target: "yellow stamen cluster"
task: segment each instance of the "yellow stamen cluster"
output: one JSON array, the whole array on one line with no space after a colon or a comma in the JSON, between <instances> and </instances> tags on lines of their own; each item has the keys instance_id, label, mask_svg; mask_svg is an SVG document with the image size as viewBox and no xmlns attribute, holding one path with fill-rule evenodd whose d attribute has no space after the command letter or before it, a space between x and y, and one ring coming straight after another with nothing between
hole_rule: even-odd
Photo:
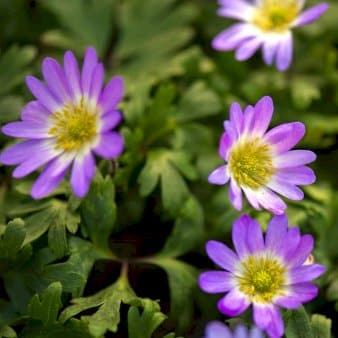
<instances>
[{"instance_id":1,"label":"yellow stamen cluster","mask_svg":"<svg viewBox=\"0 0 338 338\"><path fill-rule=\"evenodd\" d=\"M285 282L285 269L277 259L263 256L250 256L242 262L242 269L241 273L242 275L239 279L239 289L250 298L251 302L262 303L270 303L275 296L279 296L285 294L282 287Z\"/></svg>"},{"instance_id":2,"label":"yellow stamen cluster","mask_svg":"<svg viewBox=\"0 0 338 338\"><path fill-rule=\"evenodd\" d=\"M263 0L261 5L257 9L252 21L257 26L264 31L281 32L288 30L290 28L290 24L295 20L299 13L301 9L297 0Z\"/></svg>"},{"instance_id":3,"label":"yellow stamen cluster","mask_svg":"<svg viewBox=\"0 0 338 338\"><path fill-rule=\"evenodd\" d=\"M236 144L233 147L231 151L229 163L229 170L236 183L240 186L248 187L255 190L268 183L275 170L272 164L271 153L269 145L263 142L258 137L253 139L245 139L241 140Z\"/></svg>"},{"instance_id":4,"label":"yellow stamen cluster","mask_svg":"<svg viewBox=\"0 0 338 338\"><path fill-rule=\"evenodd\" d=\"M88 109L82 99L79 104L75 106L70 104L65 104L62 109L54 113L51 116L52 127L48 130L50 135L56 138L56 148L66 151L79 151L87 144L93 141L97 133L97 116L95 111L93 112Z\"/></svg>"}]
</instances>

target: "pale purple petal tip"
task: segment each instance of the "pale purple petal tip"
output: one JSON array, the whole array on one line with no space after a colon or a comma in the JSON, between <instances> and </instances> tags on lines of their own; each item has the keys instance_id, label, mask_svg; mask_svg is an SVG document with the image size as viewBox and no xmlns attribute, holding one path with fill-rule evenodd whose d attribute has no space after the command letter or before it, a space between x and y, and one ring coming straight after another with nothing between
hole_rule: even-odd
<instances>
[{"instance_id":1,"label":"pale purple petal tip","mask_svg":"<svg viewBox=\"0 0 338 338\"><path fill-rule=\"evenodd\" d=\"M219 300L217 306L220 312L226 315L231 316L237 316L244 312L248 307L249 307L250 303L245 297L245 296L240 293L235 289L231 291L224 297Z\"/></svg>"},{"instance_id":2,"label":"pale purple petal tip","mask_svg":"<svg viewBox=\"0 0 338 338\"><path fill-rule=\"evenodd\" d=\"M205 335L206 335L205 338L233 338L233 336L231 332L228 327L224 324L220 322L216 321L213 321L208 324L206 328Z\"/></svg>"},{"instance_id":3,"label":"pale purple petal tip","mask_svg":"<svg viewBox=\"0 0 338 338\"><path fill-rule=\"evenodd\" d=\"M224 269L228 271L232 271L233 270L235 265L238 261L238 256L230 249L224 244L220 242L211 240L206 243L206 250L209 257L213 262Z\"/></svg>"},{"instance_id":4,"label":"pale purple petal tip","mask_svg":"<svg viewBox=\"0 0 338 338\"><path fill-rule=\"evenodd\" d=\"M212 184L218 185L222 185L226 184L229 180L229 176L227 173L227 166L225 165L222 166L214 170L208 177L208 182Z\"/></svg>"},{"instance_id":5,"label":"pale purple petal tip","mask_svg":"<svg viewBox=\"0 0 338 338\"><path fill-rule=\"evenodd\" d=\"M124 85L123 78L119 76L115 76L108 82L100 96L99 101L99 105L101 106L103 115L104 114L115 109L121 100L122 100L124 92Z\"/></svg>"},{"instance_id":6,"label":"pale purple petal tip","mask_svg":"<svg viewBox=\"0 0 338 338\"><path fill-rule=\"evenodd\" d=\"M294 24L294 26L303 26L311 23L317 20L321 16L328 10L329 6L327 3L322 3L311 7L300 14L300 15L297 19Z\"/></svg>"},{"instance_id":7,"label":"pale purple petal tip","mask_svg":"<svg viewBox=\"0 0 338 338\"><path fill-rule=\"evenodd\" d=\"M293 50L293 40L291 32L289 32L280 42L277 51L276 57L276 61L277 69L280 71L284 71L288 69L290 65L292 60Z\"/></svg>"},{"instance_id":8,"label":"pale purple petal tip","mask_svg":"<svg viewBox=\"0 0 338 338\"><path fill-rule=\"evenodd\" d=\"M232 289L233 287L232 274L228 272L222 271L209 271L203 273L199 276L198 283L201 289L206 292L209 293L219 293L226 292Z\"/></svg>"},{"instance_id":9,"label":"pale purple petal tip","mask_svg":"<svg viewBox=\"0 0 338 338\"><path fill-rule=\"evenodd\" d=\"M118 133L116 132L106 132L108 133L101 134L101 138L99 143L93 150L96 154L106 159L114 159L119 156L122 152L124 148L124 140L122 136Z\"/></svg>"}]
</instances>

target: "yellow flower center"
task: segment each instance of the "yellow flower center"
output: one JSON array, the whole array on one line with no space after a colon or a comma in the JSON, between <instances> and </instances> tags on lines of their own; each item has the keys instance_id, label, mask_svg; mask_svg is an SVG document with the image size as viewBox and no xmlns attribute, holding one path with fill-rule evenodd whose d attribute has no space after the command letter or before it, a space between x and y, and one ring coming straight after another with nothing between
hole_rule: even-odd
<instances>
[{"instance_id":1,"label":"yellow flower center","mask_svg":"<svg viewBox=\"0 0 338 338\"><path fill-rule=\"evenodd\" d=\"M97 115L95 111L89 110L82 100L76 107L70 104L65 104L60 111L55 112L51 117L53 126L49 130L50 135L56 138L56 148L66 151L79 151L86 145L94 140L97 134Z\"/></svg>"},{"instance_id":2,"label":"yellow flower center","mask_svg":"<svg viewBox=\"0 0 338 338\"><path fill-rule=\"evenodd\" d=\"M268 303L272 301L275 296L279 296L284 294L282 287L285 282L285 269L278 260L274 258L261 256L262 257L249 256L242 264L242 275L239 279L239 289L250 298L251 302L262 303Z\"/></svg>"},{"instance_id":3,"label":"yellow flower center","mask_svg":"<svg viewBox=\"0 0 338 338\"><path fill-rule=\"evenodd\" d=\"M264 31L282 32L288 29L291 23L295 20L299 13L301 9L297 0L263 0L261 6L257 10L252 20L254 24L255 24Z\"/></svg>"},{"instance_id":4,"label":"yellow flower center","mask_svg":"<svg viewBox=\"0 0 338 338\"><path fill-rule=\"evenodd\" d=\"M272 164L271 153L269 145L261 141L258 137L254 139L247 139L241 140L236 144L233 147L230 154L229 166L229 170L232 176L238 185L248 187L255 190L268 183L275 170Z\"/></svg>"}]
</instances>

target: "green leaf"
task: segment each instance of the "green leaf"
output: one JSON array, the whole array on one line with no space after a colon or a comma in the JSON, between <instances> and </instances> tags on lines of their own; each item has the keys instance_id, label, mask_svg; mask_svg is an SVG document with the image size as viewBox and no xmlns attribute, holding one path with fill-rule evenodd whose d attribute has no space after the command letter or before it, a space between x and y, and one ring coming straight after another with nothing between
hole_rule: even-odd
<instances>
[{"instance_id":1,"label":"green leaf","mask_svg":"<svg viewBox=\"0 0 338 338\"><path fill-rule=\"evenodd\" d=\"M13 46L0 56L0 83L6 84L0 87L0 96L9 93L16 86L22 82L22 78L26 75L28 65L32 61L36 54L36 49L33 47L25 47L21 48L17 46Z\"/></svg>"},{"instance_id":2,"label":"green leaf","mask_svg":"<svg viewBox=\"0 0 338 338\"><path fill-rule=\"evenodd\" d=\"M170 315L177 323L177 331L180 332L184 331L188 326L192 318L193 312L193 295L197 285L197 279L198 271L193 267L187 264L177 260L169 258L153 257L151 260L152 263L158 265L166 271L168 279L171 299L171 304Z\"/></svg>"},{"instance_id":3,"label":"green leaf","mask_svg":"<svg viewBox=\"0 0 338 338\"><path fill-rule=\"evenodd\" d=\"M185 338L183 337L176 337L175 333L170 333L166 335L162 338Z\"/></svg>"},{"instance_id":4,"label":"green leaf","mask_svg":"<svg viewBox=\"0 0 338 338\"><path fill-rule=\"evenodd\" d=\"M186 184L182 177L176 168L180 169L182 173L191 178L196 176L197 174L195 170L189 163L189 157L185 153L172 151L164 149L160 149L149 152L146 164L139 175L138 181L140 185L140 192L142 196L147 196L154 190L159 180L161 184L162 199L163 205L166 210L174 214L177 213L180 208L189 195L189 192Z\"/></svg>"},{"instance_id":5,"label":"green leaf","mask_svg":"<svg viewBox=\"0 0 338 338\"><path fill-rule=\"evenodd\" d=\"M120 14L121 26L120 24L121 38L116 50L116 57L120 60L127 60L122 67L124 74L128 74L133 81L139 79L144 81L144 74L163 73L163 70L168 67L168 60L172 59L177 51L185 45L191 38L193 34L192 30L188 25L196 14L196 7L189 4L183 4L175 6L175 0L149 0L145 2L141 2L138 0L131 0L123 3L122 10ZM140 32L142 32L142 39L140 39Z\"/></svg>"},{"instance_id":6,"label":"green leaf","mask_svg":"<svg viewBox=\"0 0 338 338\"><path fill-rule=\"evenodd\" d=\"M304 308L305 307L302 307L296 310L288 311L287 316L287 322L286 327L285 334L287 338L314 338L309 318Z\"/></svg>"},{"instance_id":7,"label":"green leaf","mask_svg":"<svg viewBox=\"0 0 338 338\"><path fill-rule=\"evenodd\" d=\"M56 323L57 319L58 313L62 305L61 300L62 286L60 282L56 282L49 285L48 287L43 293L40 298L38 294L34 295L30 302L28 306L28 315L32 318L36 320L42 321L45 326L48 326Z\"/></svg>"},{"instance_id":8,"label":"green leaf","mask_svg":"<svg viewBox=\"0 0 338 338\"><path fill-rule=\"evenodd\" d=\"M64 322L70 318L86 310L99 307L96 312L90 316L82 316L81 319L88 327L91 334L96 337L104 335L107 330L113 332L117 332L117 327L120 321L120 308L121 302L128 303L136 297L127 280L125 275L122 275L114 284L92 296L72 299L73 305L70 306L63 311L60 317L60 321Z\"/></svg>"},{"instance_id":9,"label":"green leaf","mask_svg":"<svg viewBox=\"0 0 338 338\"><path fill-rule=\"evenodd\" d=\"M27 325L24 329L22 333L20 333L20 338L61 338L59 337L66 338L93 338L93 336L89 333L87 328L85 324L80 321L75 319L72 319L63 325L59 323L53 325L47 326L43 326L36 322L32 322ZM104 338L103 336L99 337L100 336L94 338Z\"/></svg>"},{"instance_id":10,"label":"green leaf","mask_svg":"<svg viewBox=\"0 0 338 338\"><path fill-rule=\"evenodd\" d=\"M8 326L4 326L0 328L0 338L16 338L17 336L16 332L10 327Z\"/></svg>"},{"instance_id":11,"label":"green leaf","mask_svg":"<svg viewBox=\"0 0 338 338\"><path fill-rule=\"evenodd\" d=\"M160 312L160 307L158 303L153 301L149 299L137 299L131 302L132 306L130 308L128 312L128 338L151 338L153 333L156 329L166 318L164 314ZM140 313L138 307L140 306L144 307L142 313Z\"/></svg>"},{"instance_id":12,"label":"green leaf","mask_svg":"<svg viewBox=\"0 0 338 338\"><path fill-rule=\"evenodd\" d=\"M23 246L24 241L26 234L24 223L24 221L18 218L17 218L9 222L5 229L4 233L0 239L0 257L7 259L14 259L15 257Z\"/></svg>"},{"instance_id":13,"label":"green leaf","mask_svg":"<svg viewBox=\"0 0 338 338\"><path fill-rule=\"evenodd\" d=\"M311 316L311 325L313 330L314 338L331 338L331 329L332 323L331 319L329 319L322 315L316 314L315 314Z\"/></svg>"},{"instance_id":14,"label":"green leaf","mask_svg":"<svg viewBox=\"0 0 338 338\"><path fill-rule=\"evenodd\" d=\"M204 233L203 225L204 223L203 210L201 206L197 200L192 196L185 202L176 219L173 231L168 238L163 248L157 257L176 257L184 254L189 251L193 248L200 242L203 237Z\"/></svg>"},{"instance_id":15,"label":"green leaf","mask_svg":"<svg viewBox=\"0 0 338 338\"><path fill-rule=\"evenodd\" d=\"M178 106L178 111L177 118L179 122L185 122L206 117L217 114L221 109L221 104L220 100L213 90L208 88L204 82L199 81L194 83L184 94Z\"/></svg>"},{"instance_id":16,"label":"green leaf","mask_svg":"<svg viewBox=\"0 0 338 338\"><path fill-rule=\"evenodd\" d=\"M108 240L113 228L115 222L116 216L115 191L114 186L110 177L102 178L102 175L97 175L91 185L90 191L83 200L80 207L82 221L84 225L86 233L88 234L90 238L96 246L105 250L109 250Z\"/></svg>"},{"instance_id":17,"label":"green leaf","mask_svg":"<svg viewBox=\"0 0 338 338\"><path fill-rule=\"evenodd\" d=\"M48 44L63 48L71 48L81 54L87 46L91 45L95 46L99 54L103 55L111 37L112 26L114 11L114 6L115 0L86 1L82 0L60 0L56 2L53 0L45 0L40 4L55 14L64 30L53 31L47 32L43 37L43 41Z\"/></svg>"},{"instance_id":18,"label":"green leaf","mask_svg":"<svg viewBox=\"0 0 338 338\"><path fill-rule=\"evenodd\" d=\"M107 256L93 247L92 243L88 242L76 237L71 237L69 241L69 245L70 257L66 262L46 265L42 267L42 271L39 277L41 282L49 284L56 281L60 281L62 284L64 292L69 292L76 296L80 295L83 291L88 279L88 276L96 259L107 259Z\"/></svg>"},{"instance_id":19,"label":"green leaf","mask_svg":"<svg viewBox=\"0 0 338 338\"><path fill-rule=\"evenodd\" d=\"M291 91L292 97L294 102L297 107L303 109L308 108L313 101L320 98L321 94L319 85L317 80L310 77L302 76L298 76L293 78L291 82Z\"/></svg>"}]
</instances>

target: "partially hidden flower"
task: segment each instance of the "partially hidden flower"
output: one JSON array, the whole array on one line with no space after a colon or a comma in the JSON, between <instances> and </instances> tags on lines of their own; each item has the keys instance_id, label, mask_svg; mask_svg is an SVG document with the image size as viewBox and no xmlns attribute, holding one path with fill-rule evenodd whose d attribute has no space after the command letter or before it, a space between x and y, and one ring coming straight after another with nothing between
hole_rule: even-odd
<instances>
[{"instance_id":1,"label":"partially hidden flower","mask_svg":"<svg viewBox=\"0 0 338 338\"><path fill-rule=\"evenodd\" d=\"M204 338L262 338L264 337L261 331L255 327L252 327L249 332L246 327L242 325L237 325L233 333L230 330L226 325L221 322L217 321L212 321L214 322L211 322L207 325Z\"/></svg>"},{"instance_id":2,"label":"partially hidden flower","mask_svg":"<svg viewBox=\"0 0 338 338\"><path fill-rule=\"evenodd\" d=\"M115 76L103 89L104 75L104 65L98 61L98 57L94 48L90 47L86 50L81 74L76 59L71 51L65 52L63 68L55 59L49 57L45 58L42 65L42 71L45 83L32 76L26 77L26 84L36 99L25 106L21 114L21 121L9 123L2 128L2 132L8 136L27 139L22 142L14 145L5 150L0 157L0 161L7 165L18 165L13 172L13 177L21 178L46 165L32 187L31 194L33 198L41 198L46 196L57 187L71 167L70 181L74 194L79 197L83 197L87 193L96 169L94 154L107 159L114 159L120 155L124 147L123 137L117 132L112 130L121 122L122 113L116 109L123 95L123 81L121 77Z\"/></svg>"},{"instance_id":3,"label":"partially hidden flower","mask_svg":"<svg viewBox=\"0 0 338 338\"><path fill-rule=\"evenodd\" d=\"M276 193L280 194L292 200L301 200L304 196L302 190L296 185L310 185L316 180L313 170L304 165L316 160L316 155L308 150L289 150L301 140L305 133L305 126L299 122L285 123L267 131L273 112L273 100L269 97L264 97L254 106L248 106L243 113L238 103L233 103L230 109L230 120L224 122L225 131L221 137L219 147L219 155L226 163L215 170L209 175L208 180L211 184L223 185L230 181L229 196L234 207L238 210L242 210L242 190L252 207L259 210L263 208L277 214L282 214L286 208L286 204Z\"/></svg>"},{"instance_id":4,"label":"partially hidden flower","mask_svg":"<svg viewBox=\"0 0 338 338\"><path fill-rule=\"evenodd\" d=\"M284 332L284 325L279 308L296 309L300 307L302 303L307 302L316 297L318 289L311 281L325 272L324 266L317 264L305 263L313 249L314 241L311 235L301 235L297 227L288 228L288 218L284 215L274 216L268 225L266 233L264 237L259 223L247 215L242 215L234 224L232 230L232 239L235 251L218 241L208 241L206 245L206 251L211 260L225 271L209 271L202 273L199 277L199 285L202 290L208 293L227 293L224 297L219 300L218 305L219 311L228 316L237 316L244 312L249 306L253 305L253 319L257 327L265 331L272 338L280 338Z\"/></svg>"},{"instance_id":5,"label":"partially hidden flower","mask_svg":"<svg viewBox=\"0 0 338 338\"><path fill-rule=\"evenodd\" d=\"M244 22L235 24L215 37L212 43L213 48L223 51L236 50L236 60L243 61L248 59L262 46L263 59L268 66L276 63L277 68L281 71L285 70L291 65L293 50L293 39L291 30L296 27L303 26L316 21L328 8L327 3L321 3L302 11L306 0L254 0L250 1L240 0L219 0L220 8L217 13L221 16L240 20Z\"/></svg>"}]
</instances>

